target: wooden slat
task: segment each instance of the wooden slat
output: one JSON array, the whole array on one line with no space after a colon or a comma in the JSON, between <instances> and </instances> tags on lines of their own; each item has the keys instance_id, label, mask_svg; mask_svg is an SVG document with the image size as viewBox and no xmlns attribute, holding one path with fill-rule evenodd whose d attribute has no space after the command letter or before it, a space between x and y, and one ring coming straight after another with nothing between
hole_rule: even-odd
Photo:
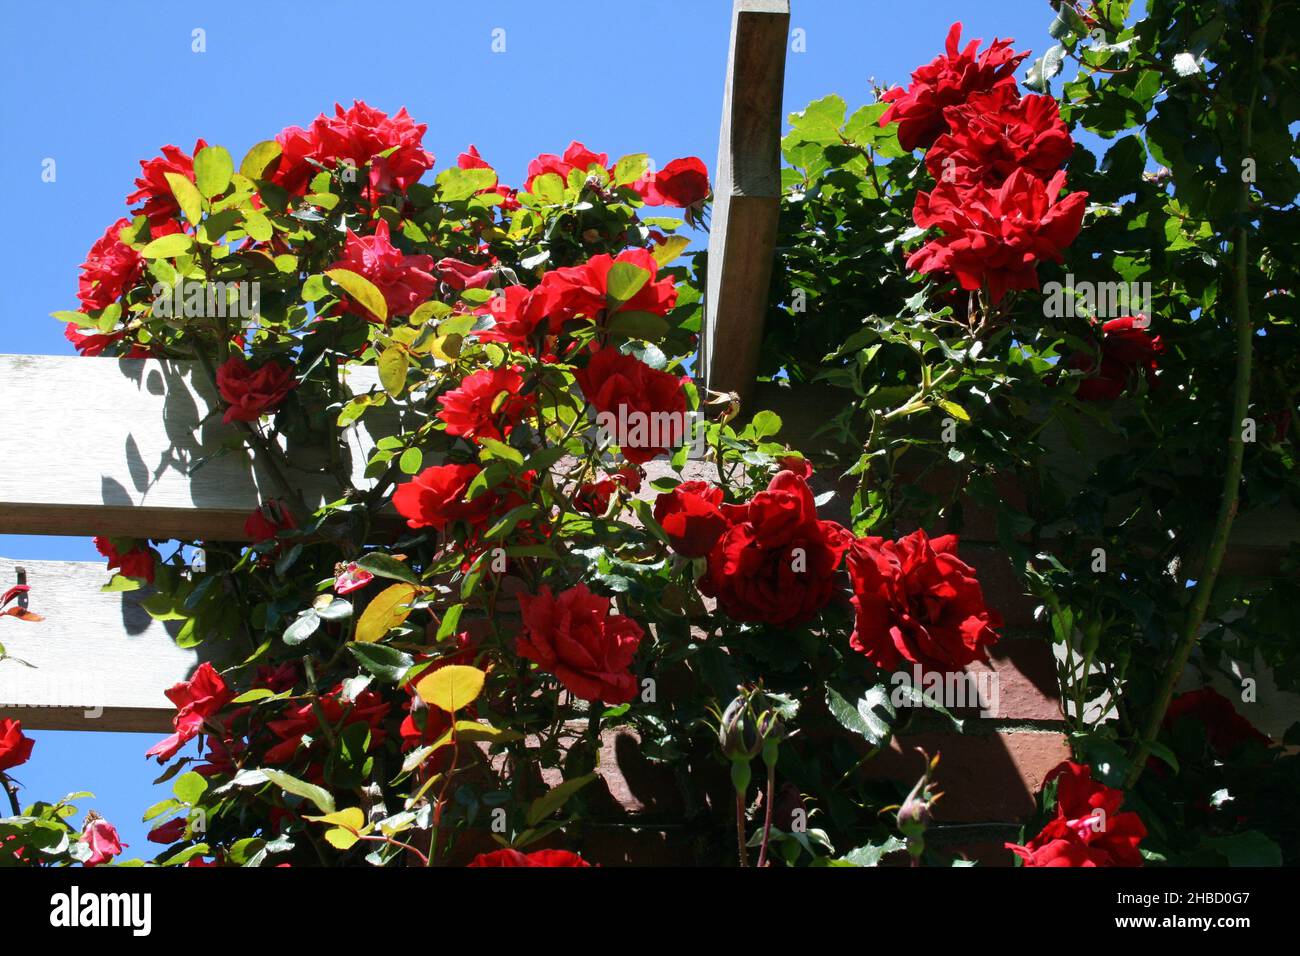
<instances>
[{"instance_id":1,"label":"wooden slat","mask_svg":"<svg viewBox=\"0 0 1300 956\"><path fill-rule=\"evenodd\" d=\"M758 366L780 207L780 147L783 86L789 17L789 0L735 0L718 157L714 173L714 197L710 230L705 317L701 338L698 373L707 387L716 391L734 391L747 398Z\"/></svg>"},{"instance_id":2,"label":"wooden slat","mask_svg":"<svg viewBox=\"0 0 1300 956\"><path fill-rule=\"evenodd\" d=\"M195 465L220 449L235 427L221 424L222 403L195 362L45 356L0 355L0 514L0 533L113 535L162 538L244 540L242 524L259 502L277 494L270 476L240 451L212 458L193 471ZM294 469L290 476L312 506L337 497L337 488L320 473ZM351 468L359 488L367 484L361 476L372 443L363 428L349 429ZM366 391L378 380L374 369L358 369L348 380L354 391Z\"/></svg>"},{"instance_id":3,"label":"wooden slat","mask_svg":"<svg viewBox=\"0 0 1300 956\"><path fill-rule=\"evenodd\" d=\"M166 625L153 621L138 603L145 592L101 593L99 589L111 577L101 562L18 561L0 557L0 591L17 582L17 568L23 568L30 587L29 608L45 620L31 623L0 617L0 641L9 656L34 665L29 668L15 660L0 660L0 718L16 718L28 729L169 732L174 708L162 692L187 676L197 664L196 652L176 647Z\"/></svg>"}]
</instances>

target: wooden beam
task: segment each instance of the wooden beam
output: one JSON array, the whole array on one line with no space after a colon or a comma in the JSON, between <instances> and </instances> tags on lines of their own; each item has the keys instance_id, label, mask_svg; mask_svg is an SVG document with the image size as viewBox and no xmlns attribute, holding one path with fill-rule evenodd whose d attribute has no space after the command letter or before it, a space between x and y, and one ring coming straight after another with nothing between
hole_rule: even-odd
<instances>
[{"instance_id":1,"label":"wooden beam","mask_svg":"<svg viewBox=\"0 0 1300 956\"><path fill-rule=\"evenodd\" d=\"M34 623L0 617L0 641L10 659L0 660L0 718L18 718L26 729L169 732L175 710L163 691L188 676L200 658L195 651L177 647L167 626L153 620L139 605L148 592L102 593L99 589L111 576L102 563L0 560L0 591L17 581L17 568L23 568L30 588L29 609L45 619Z\"/></svg>"},{"instance_id":2,"label":"wooden beam","mask_svg":"<svg viewBox=\"0 0 1300 956\"><path fill-rule=\"evenodd\" d=\"M244 541L243 523L259 502L278 495L271 477L243 451L218 454L235 429L220 422L224 406L195 362L47 356L0 355L0 516L0 533L96 535ZM313 507L338 496L338 487L299 455L289 477ZM373 443L364 425L348 429L350 468L358 488L370 485L362 476ZM356 369L347 381L355 393L377 386L374 368Z\"/></svg>"},{"instance_id":3,"label":"wooden beam","mask_svg":"<svg viewBox=\"0 0 1300 956\"><path fill-rule=\"evenodd\" d=\"M780 163L782 100L789 17L789 0L735 0L717 162L714 173L714 196L710 230L704 324L701 337L698 374L709 389L735 392L747 399L757 370L775 246L781 194Z\"/></svg>"}]
</instances>

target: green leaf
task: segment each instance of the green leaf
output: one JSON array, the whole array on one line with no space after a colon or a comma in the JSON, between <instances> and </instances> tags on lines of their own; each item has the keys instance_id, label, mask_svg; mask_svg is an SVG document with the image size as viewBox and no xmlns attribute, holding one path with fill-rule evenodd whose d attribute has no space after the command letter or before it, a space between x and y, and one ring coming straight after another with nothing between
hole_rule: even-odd
<instances>
[{"instance_id":1,"label":"green leaf","mask_svg":"<svg viewBox=\"0 0 1300 956\"><path fill-rule=\"evenodd\" d=\"M318 630L321 620L318 614L312 609L308 609L301 612L298 616L283 632L283 639L286 644L292 646L303 643Z\"/></svg>"},{"instance_id":2,"label":"green leaf","mask_svg":"<svg viewBox=\"0 0 1300 956\"><path fill-rule=\"evenodd\" d=\"M889 689L884 685L878 685L869 689L855 707L827 684L825 701L832 715L844 728L860 735L874 746L882 746L893 732L891 726L876 713L876 708L886 709L892 718L893 710L889 700Z\"/></svg>"},{"instance_id":3,"label":"green leaf","mask_svg":"<svg viewBox=\"0 0 1300 956\"><path fill-rule=\"evenodd\" d=\"M437 632L435 640L440 642L449 638L454 634L465 606L462 602L451 606L444 615Z\"/></svg>"},{"instance_id":4,"label":"green leaf","mask_svg":"<svg viewBox=\"0 0 1300 956\"><path fill-rule=\"evenodd\" d=\"M256 143L241 161L239 173L247 178L255 180L265 178L266 169L280 156L282 151L279 143L274 140L269 140Z\"/></svg>"},{"instance_id":5,"label":"green leaf","mask_svg":"<svg viewBox=\"0 0 1300 956\"><path fill-rule=\"evenodd\" d=\"M346 292L348 296L381 321L386 321L388 317L387 305L378 288L366 278L352 271L343 269L330 269L325 273Z\"/></svg>"},{"instance_id":6,"label":"green leaf","mask_svg":"<svg viewBox=\"0 0 1300 956\"><path fill-rule=\"evenodd\" d=\"M415 475L420 471L423 463L423 452L417 447L406 448L399 460L399 468L405 475Z\"/></svg>"},{"instance_id":7,"label":"green leaf","mask_svg":"<svg viewBox=\"0 0 1300 956\"><path fill-rule=\"evenodd\" d=\"M170 189L186 219L191 225L197 225L202 217L204 204L203 199L196 187L187 177L181 174L166 171L165 178L169 185Z\"/></svg>"},{"instance_id":8,"label":"green leaf","mask_svg":"<svg viewBox=\"0 0 1300 956\"><path fill-rule=\"evenodd\" d=\"M333 813L336 809L334 799L331 793L316 785L308 783L282 771L266 768L262 768L260 772L270 781L289 793L299 796L312 802L322 813L327 814Z\"/></svg>"},{"instance_id":9,"label":"green leaf","mask_svg":"<svg viewBox=\"0 0 1300 956\"><path fill-rule=\"evenodd\" d=\"M529 191L534 197L549 205L559 205L564 202L565 194L565 183L557 174L549 172L536 177L533 181Z\"/></svg>"},{"instance_id":10,"label":"green leaf","mask_svg":"<svg viewBox=\"0 0 1300 956\"><path fill-rule=\"evenodd\" d=\"M611 335L640 339L649 342L657 342L663 340L670 328L666 319L653 313L641 311L618 311L608 321L606 326Z\"/></svg>"},{"instance_id":11,"label":"green leaf","mask_svg":"<svg viewBox=\"0 0 1300 956\"><path fill-rule=\"evenodd\" d=\"M173 258L187 253L193 248L193 239L190 235L182 233L175 233L154 239L146 245L140 254L143 259L168 258Z\"/></svg>"},{"instance_id":12,"label":"green leaf","mask_svg":"<svg viewBox=\"0 0 1300 956\"><path fill-rule=\"evenodd\" d=\"M588 774L583 776L566 780L542 796L533 801L528 810L526 818L529 826L535 826L555 813L567 802L569 798L595 779L596 774Z\"/></svg>"},{"instance_id":13,"label":"green leaf","mask_svg":"<svg viewBox=\"0 0 1300 956\"><path fill-rule=\"evenodd\" d=\"M414 662L411 656L392 647L381 644L353 643L347 645L349 651L367 671L382 680L391 683L399 682Z\"/></svg>"},{"instance_id":14,"label":"green leaf","mask_svg":"<svg viewBox=\"0 0 1300 956\"><path fill-rule=\"evenodd\" d=\"M649 165L649 158L647 154L637 153L622 157L616 163L613 176L614 185L620 186L633 184L645 175Z\"/></svg>"},{"instance_id":15,"label":"green leaf","mask_svg":"<svg viewBox=\"0 0 1300 956\"><path fill-rule=\"evenodd\" d=\"M954 418L960 421L969 422L970 418L969 414L959 405L949 400L942 399L937 402L938 406L948 413Z\"/></svg>"},{"instance_id":16,"label":"green leaf","mask_svg":"<svg viewBox=\"0 0 1300 956\"><path fill-rule=\"evenodd\" d=\"M754 437L760 441L779 433L783 423L781 419L776 413L769 410L761 410L754 417L751 423L754 431Z\"/></svg>"},{"instance_id":17,"label":"green leaf","mask_svg":"<svg viewBox=\"0 0 1300 956\"><path fill-rule=\"evenodd\" d=\"M194 158L195 184L202 195L209 199L223 193L229 186L234 169L232 158L227 150L220 146L209 146L199 151Z\"/></svg>"},{"instance_id":18,"label":"green leaf","mask_svg":"<svg viewBox=\"0 0 1300 956\"><path fill-rule=\"evenodd\" d=\"M380 577L404 582L418 586L420 582L418 577L412 569L406 564L385 553L379 552L372 552L361 557L356 563L358 567Z\"/></svg>"},{"instance_id":19,"label":"green leaf","mask_svg":"<svg viewBox=\"0 0 1300 956\"><path fill-rule=\"evenodd\" d=\"M850 851L837 859L857 867L877 867L885 855L906 849L907 843L900 838L891 836L880 844L868 844Z\"/></svg>"},{"instance_id":20,"label":"green leaf","mask_svg":"<svg viewBox=\"0 0 1300 956\"><path fill-rule=\"evenodd\" d=\"M481 447L489 453L488 457L503 460L522 467L524 463L523 454L518 450L498 440L480 436L477 440Z\"/></svg>"},{"instance_id":21,"label":"green leaf","mask_svg":"<svg viewBox=\"0 0 1300 956\"><path fill-rule=\"evenodd\" d=\"M208 782L206 778L196 772L190 771L177 778L173 784L173 792L178 799L186 804L195 805L208 788Z\"/></svg>"}]
</instances>

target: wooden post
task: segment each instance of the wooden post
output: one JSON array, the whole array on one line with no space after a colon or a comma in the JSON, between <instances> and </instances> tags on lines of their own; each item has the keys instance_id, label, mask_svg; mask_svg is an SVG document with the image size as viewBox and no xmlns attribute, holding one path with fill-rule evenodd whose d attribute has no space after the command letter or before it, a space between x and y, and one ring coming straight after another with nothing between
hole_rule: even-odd
<instances>
[{"instance_id":1,"label":"wooden post","mask_svg":"<svg viewBox=\"0 0 1300 956\"><path fill-rule=\"evenodd\" d=\"M789 20L789 0L735 0L714 188L704 317L697 374L709 389L749 396L757 369L777 231L781 192L780 153L783 84Z\"/></svg>"}]
</instances>

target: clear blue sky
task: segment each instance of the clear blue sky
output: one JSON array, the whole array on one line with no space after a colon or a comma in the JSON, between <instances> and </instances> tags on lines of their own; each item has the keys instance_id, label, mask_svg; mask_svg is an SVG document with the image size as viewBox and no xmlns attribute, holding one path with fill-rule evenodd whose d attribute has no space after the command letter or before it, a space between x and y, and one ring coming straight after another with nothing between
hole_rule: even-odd
<instances>
[{"instance_id":1,"label":"clear blue sky","mask_svg":"<svg viewBox=\"0 0 1300 956\"><path fill-rule=\"evenodd\" d=\"M392 113L403 106L429 129L424 142L444 169L472 141L508 184L519 185L529 158L541 152L559 152L574 138L613 157L644 150L661 165L678 156L697 155L714 168L731 7L729 0L643 0L635 4L518 0L230 2L199 5L113 0L6 0L0 42L0 175L10 205L0 237L0 260L5 266L2 350L13 353L71 354L51 311L76 307L77 267L94 240L121 214L139 164L170 142L189 152L198 136L227 147L238 160L250 145L357 98ZM914 67L940 53L949 24L962 19L965 37L1009 36L1038 54L1052 43L1045 32L1053 14L1046 0L792 0L792 27L804 30L807 51L787 56L785 111L836 91L854 108L870 98L869 78L902 83ZM152 856L140 815L168 791L150 786L160 769L142 757L154 735L38 732L32 761L17 772L28 798L54 799L80 788L97 793L96 808L118 827L132 855ZM16 559L99 560L88 539L0 535L0 554ZM491 52L493 28L505 29L506 53ZM206 53L191 52L193 29L206 30ZM46 157L58 163L55 183L40 179ZM1 446L12 454L20 436L8 435Z\"/></svg>"}]
</instances>

